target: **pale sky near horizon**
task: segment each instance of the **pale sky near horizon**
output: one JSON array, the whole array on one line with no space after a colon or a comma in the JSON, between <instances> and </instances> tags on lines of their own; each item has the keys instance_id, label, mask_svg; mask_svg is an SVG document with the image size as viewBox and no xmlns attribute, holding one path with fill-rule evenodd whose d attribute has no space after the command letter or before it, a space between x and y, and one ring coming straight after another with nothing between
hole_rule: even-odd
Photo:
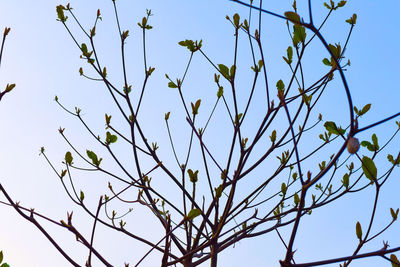
<instances>
[{"instance_id":1,"label":"pale sky near horizon","mask_svg":"<svg viewBox=\"0 0 400 267\"><path fill-rule=\"evenodd\" d=\"M80 107L93 128L100 133L104 133L104 111L117 115L117 109L113 107L104 86L79 76L79 66L91 73L83 60L79 59L80 52L60 23L56 21L56 5L68 2L16 0L12 1L0 0L0 29L12 27L5 46L0 72L0 84L2 91L7 83L16 83L17 87L0 101L0 181L15 200L56 220L65 219L67 211L74 211L76 223L89 233L92 221L78 220L86 217L68 198L55 174L39 153L40 147L45 147L49 157L60 172L65 151L71 150L58 133L58 127L65 127L66 134L82 152L87 148L100 151L80 123L58 107L53 100L56 94L68 108ZM203 39L203 50L218 63L232 61L232 27L224 17L238 12L245 19L249 9L227 0L179 1L140 0L136 1L117 0L122 28L131 30L127 45L128 71L134 87L138 88L142 77L141 35L137 24L149 8L154 12L149 22L154 28L148 32L148 65L156 67L141 112L146 113L145 128L152 131L149 136L169 148L164 121L164 112L171 111L171 120L179 120L178 112L182 112L177 93L167 86L166 73L173 77L181 77L190 52L176 44L183 39ZM400 2L394 0L382 1L349 0L346 6L334 13L327 23L326 34L328 42L344 42L349 26L343 21L357 12L358 20L345 55L352 61L346 73L356 107L372 103L371 110L361 123L367 125L399 111L398 58L400 21L398 17ZM357 244L354 226L357 219L366 226L372 204L373 189L362 193L346 196L336 204L324 208L303 220L296 244L299 263L347 255L352 253ZM38 230L9 207L0 204L0 248L3 252L5 261L13 267L31 267L70 266ZM97 9L101 10L103 20L98 23L96 38L105 61L109 62L109 76L120 81L118 36L111 0L83 1L71 0L70 4L86 29L92 26ZM278 260L284 257L284 249L276 235L271 234L250 240L243 240L221 255L220 266L278 266ZM267 15L263 16L263 39L273 79L289 72L280 58L285 55L288 42L285 23ZM207 73L206 79L213 81L208 73L210 66L198 53L186 80L194 90L188 93L188 99L205 98L216 93L215 86L209 91L203 74ZM396 168L380 199L376 230L390 219L389 207L399 208L400 171ZM136 253L146 251L138 244L122 239L121 243L112 243L105 230L97 241L101 248L110 248L107 253L120 267L124 261L137 257ZM348 118L346 102L342 102L344 91L340 83L334 83L327 94L324 118L342 120L344 125ZM83 266L87 253L69 234L50 225L45 224ZM361 252L366 252L381 249L383 240L389 241L392 247L399 246L400 226L396 222L391 229ZM107 179L93 182L95 176L83 174L79 186L87 189L88 200L91 191L96 192L95 198L107 189ZM397 129L393 120L359 136L360 140L369 140L375 131L383 142ZM264 1L264 8L280 13L291 9L291 1ZM378 258L353 262L352 266L390 266L390 263ZM321 1L313 1L315 21L319 22L327 12ZM324 54L316 54L316 71L309 67L310 76L327 67L321 63ZM398 153L400 140L397 136L386 153ZM137 227L145 233L150 233L151 226L139 222ZM159 266L157 257L146 262L141 266ZM224 125L215 125L215 135L221 134ZM205 109L214 103L203 101L201 107ZM176 127L174 135L179 138L182 129ZM362 154L368 154L363 147ZM317 47L316 52L324 51Z\"/></svg>"}]
</instances>

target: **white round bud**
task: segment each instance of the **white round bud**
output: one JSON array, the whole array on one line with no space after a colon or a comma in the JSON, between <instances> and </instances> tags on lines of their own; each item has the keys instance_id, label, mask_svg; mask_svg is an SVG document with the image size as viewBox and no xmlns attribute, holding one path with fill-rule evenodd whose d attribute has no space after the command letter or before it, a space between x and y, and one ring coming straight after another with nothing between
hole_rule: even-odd
<instances>
[{"instance_id":1,"label":"white round bud","mask_svg":"<svg viewBox=\"0 0 400 267\"><path fill-rule=\"evenodd\" d=\"M347 144L347 149L350 154L354 154L359 150L360 144L358 139L353 137L350 137Z\"/></svg>"}]
</instances>

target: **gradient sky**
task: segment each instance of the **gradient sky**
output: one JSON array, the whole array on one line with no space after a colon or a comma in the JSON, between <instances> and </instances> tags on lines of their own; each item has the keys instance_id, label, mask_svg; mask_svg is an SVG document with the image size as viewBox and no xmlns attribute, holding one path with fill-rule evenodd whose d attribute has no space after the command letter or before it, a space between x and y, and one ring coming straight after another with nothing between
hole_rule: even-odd
<instances>
[{"instance_id":1,"label":"gradient sky","mask_svg":"<svg viewBox=\"0 0 400 267\"><path fill-rule=\"evenodd\" d=\"M41 146L45 146L48 154L58 170L62 168L61 162L68 147L57 131L60 126L65 127L67 134L79 149L95 148L95 144L79 122L58 107L53 100L56 94L67 107L81 107L86 119L96 131L104 133L104 112L111 114L117 113L102 85L79 77L78 69L86 63L79 59L80 53L60 23L56 21L55 5L67 2L17 0L13 1L0 0L0 28L12 27L7 39L0 72L0 85L3 89L7 83L16 83L17 87L12 93L5 96L0 104L1 127L0 134L0 180L14 199L26 206L57 220L66 218L66 212L74 210L76 223L85 229L90 229L91 221L85 221L85 216L68 198L54 173L39 152ZM122 28L131 30L127 45L128 69L134 87L141 83L142 71L141 37L137 22L144 16L146 9L152 9L154 15L149 23L155 28L148 32L148 63L157 68L151 79L142 112L147 115L143 123L151 138L169 149L163 114L169 110L176 123L174 134L178 140L184 135L180 127L187 127L182 116L177 93L167 87L166 72L172 77L181 77L188 55L188 51L176 44L183 39L203 39L203 49L215 62L230 65L232 54L232 27L224 17L239 12L243 18L248 14L248 9L226 0L178 1L139 0L135 1L118 0ZM372 102L371 110L360 125L366 125L399 111L398 64L398 51L400 45L398 12L400 8L400 1L377 1L351 0L331 17L324 32L329 42L344 42L349 26L343 21L356 12L359 17L346 54L352 64L346 73L355 105L359 107ZM351 254L357 243L354 227L356 220L366 223L371 210L373 191L367 190L363 193L350 195L304 219L296 242L298 261L317 260ZM69 265L36 228L19 216L10 207L0 206L0 249L4 252L6 261L12 266L44 267ZM98 7L104 20L99 23L96 38L111 78L120 81L118 37L110 0L75 1L70 3L86 29L92 26ZM243 240L221 255L220 266L278 266L278 260L284 257L284 249L275 234L250 240ZM289 72L282 61L288 42L285 24L278 19L264 15L264 43L273 82ZM192 71L188 76L188 99L205 98L215 94L210 66L199 54L195 56ZM326 119L340 121L344 125L348 121L344 90L340 83L332 83L321 108ZM376 220L378 229L390 219L389 208L400 208L399 189L399 170L395 169L390 181L384 188ZM125 240L115 244L104 231L98 241L101 247L112 247L106 253L120 265L143 250ZM70 235L50 225L46 225L76 258L84 259L87 254ZM84 174L79 185L97 198L100 193L106 192L107 180ZM392 228L362 251L381 249L383 240L391 241L392 247L399 246L400 228L396 223ZM317 45L310 55L310 77L327 70L320 60L328 55ZM375 132L384 140L397 129L393 120L359 136L361 140L368 139ZM279 13L290 10L291 1L264 1L264 7ZM390 266L380 259L369 259L351 263L355 266ZM320 1L314 1L316 22L320 22L327 10ZM386 153L397 153L400 142L396 137ZM216 138L223 133L224 125L214 125ZM137 227L148 234L150 226L139 221ZM211 101L202 103L204 110L213 105ZM151 259L142 266L158 266ZM246 50L240 59L246 60L250 52ZM246 86L246 76L242 75L242 84Z\"/></svg>"}]
</instances>

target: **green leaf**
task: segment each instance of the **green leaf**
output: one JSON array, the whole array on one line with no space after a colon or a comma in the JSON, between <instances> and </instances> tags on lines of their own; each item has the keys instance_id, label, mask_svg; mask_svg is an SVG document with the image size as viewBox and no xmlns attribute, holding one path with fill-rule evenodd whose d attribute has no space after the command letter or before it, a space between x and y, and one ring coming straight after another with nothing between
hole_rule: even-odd
<instances>
[{"instance_id":1,"label":"green leaf","mask_svg":"<svg viewBox=\"0 0 400 267\"><path fill-rule=\"evenodd\" d=\"M234 77L236 72L236 66L234 65L232 65L230 69L230 77Z\"/></svg>"},{"instance_id":2,"label":"green leaf","mask_svg":"<svg viewBox=\"0 0 400 267\"><path fill-rule=\"evenodd\" d=\"M168 84L168 87L171 88L177 88L178 86L173 82L171 80Z\"/></svg>"},{"instance_id":3,"label":"green leaf","mask_svg":"<svg viewBox=\"0 0 400 267\"><path fill-rule=\"evenodd\" d=\"M107 131L106 134L106 143L108 144L115 143L117 140L118 139L116 135L112 135L111 133Z\"/></svg>"},{"instance_id":4,"label":"green leaf","mask_svg":"<svg viewBox=\"0 0 400 267\"><path fill-rule=\"evenodd\" d=\"M341 48L340 44L334 44L336 45L329 44L329 48L332 53L335 57L335 58L339 59L341 56Z\"/></svg>"},{"instance_id":5,"label":"green leaf","mask_svg":"<svg viewBox=\"0 0 400 267\"><path fill-rule=\"evenodd\" d=\"M361 224L358 222L357 221L356 228L356 235L359 240L363 239L362 238L362 231Z\"/></svg>"},{"instance_id":6,"label":"green leaf","mask_svg":"<svg viewBox=\"0 0 400 267\"><path fill-rule=\"evenodd\" d=\"M3 260L3 251L0 251L0 264Z\"/></svg>"},{"instance_id":7,"label":"green leaf","mask_svg":"<svg viewBox=\"0 0 400 267\"><path fill-rule=\"evenodd\" d=\"M262 71L261 70L264 64L263 60L259 60L258 63L258 71Z\"/></svg>"},{"instance_id":8,"label":"green leaf","mask_svg":"<svg viewBox=\"0 0 400 267\"><path fill-rule=\"evenodd\" d=\"M285 183L282 183L281 186L281 191L283 195L285 195L287 191L287 187Z\"/></svg>"},{"instance_id":9,"label":"green leaf","mask_svg":"<svg viewBox=\"0 0 400 267\"><path fill-rule=\"evenodd\" d=\"M167 121L169 119L170 113L171 112L167 112L165 115L165 120Z\"/></svg>"},{"instance_id":10,"label":"green leaf","mask_svg":"<svg viewBox=\"0 0 400 267\"><path fill-rule=\"evenodd\" d=\"M393 155L389 154L388 154L387 158L389 161L390 162L394 165L399 165L400 163L400 153L395 161L395 159L394 159Z\"/></svg>"},{"instance_id":11,"label":"green leaf","mask_svg":"<svg viewBox=\"0 0 400 267\"><path fill-rule=\"evenodd\" d=\"M64 15L64 10L67 8L63 7L65 6L59 5L56 8L57 14L59 21L64 22L66 21L68 17Z\"/></svg>"},{"instance_id":12,"label":"green leaf","mask_svg":"<svg viewBox=\"0 0 400 267\"><path fill-rule=\"evenodd\" d=\"M219 198L222 196L223 189L223 186L222 184L220 185L216 188L215 187L216 197Z\"/></svg>"},{"instance_id":13,"label":"green leaf","mask_svg":"<svg viewBox=\"0 0 400 267\"><path fill-rule=\"evenodd\" d=\"M88 156L92 161L92 163L98 167L100 164L102 160L102 158L100 158L100 161L97 156L93 151L88 150L86 151Z\"/></svg>"},{"instance_id":14,"label":"green leaf","mask_svg":"<svg viewBox=\"0 0 400 267\"><path fill-rule=\"evenodd\" d=\"M65 157L65 162L69 165L70 165L71 167L73 158L71 152L67 151L69 152L66 152Z\"/></svg>"},{"instance_id":15,"label":"green leaf","mask_svg":"<svg viewBox=\"0 0 400 267\"><path fill-rule=\"evenodd\" d=\"M15 89L16 84L7 84L5 91L6 92L8 93L9 92L13 90L14 87Z\"/></svg>"},{"instance_id":16,"label":"green leaf","mask_svg":"<svg viewBox=\"0 0 400 267\"><path fill-rule=\"evenodd\" d=\"M282 80L279 80L276 84L277 89L282 92L285 88L285 86Z\"/></svg>"},{"instance_id":17,"label":"green leaf","mask_svg":"<svg viewBox=\"0 0 400 267\"><path fill-rule=\"evenodd\" d=\"M375 149L378 150L379 149L378 140L378 139L375 133L374 135L373 133L372 138L373 144Z\"/></svg>"},{"instance_id":18,"label":"green leaf","mask_svg":"<svg viewBox=\"0 0 400 267\"><path fill-rule=\"evenodd\" d=\"M82 191L80 191L80 201L83 201L85 197L84 192Z\"/></svg>"},{"instance_id":19,"label":"green leaf","mask_svg":"<svg viewBox=\"0 0 400 267\"><path fill-rule=\"evenodd\" d=\"M377 177L377 169L373 161L373 160L366 156L365 155L362 159L362 168L365 176L372 181L375 181Z\"/></svg>"},{"instance_id":20,"label":"green leaf","mask_svg":"<svg viewBox=\"0 0 400 267\"><path fill-rule=\"evenodd\" d=\"M201 102L200 98L199 101L198 99L194 105L191 101L192 113L194 115L198 114L198 110L200 106Z\"/></svg>"},{"instance_id":21,"label":"green leaf","mask_svg":"<svg viewBox=\"0 0 400 267\"><path fill-rule=\"evenodd\" d=\"M201 210L199 209L192 209L189 213L186 218L188 219L186 220L193 220L193 219L201 214Z\"/></svg>"},{"instance_id":22,"label":"green leaf","mask_svg":"<svg viewBox=\"0 0 400 267\"><path fill-rule=\"evenodd\" d=\"M235 13L233 17L233 22L234 24L238 29L240 21L240 17L239 14Z\"/></svg>"},{"instance_id":23,"label":"green leaf","mask_svg":"<svg viewBox=\"0 0 400 267\"><path fill-rule=\"evenodd\" d=\"M202 46L202 40L198 41L200 42L196 41L195 42L192 40L183 40L185 41L180 41L178 44L185 47L193 53L199 50ZM147 29L151 29L152 27L147 28L146 26Z\"/></svg>"},{"instance_id":24,"label":"green leaf","mask_svg":"<svg viewBox=\"0 0 400 267\"><path fill-rule=\"evenodd\" d=\"M391 207L390 209L391 215L394 221L397 220L398 214L399 213L399 209L396 210L396 213Z\"/></svg>"},{"instance_id":25,"label":"green leaf","mask_svg":"<svg viewBox=\"0 0 400 267\"><path fill-rule=\"evenodd\" d=\"M350 18L346 20L346 22L352 25L355 25L356 24L357 16L356 14L353 14L351 18L350 16Z\"/></svg>"},{"instance_id":26,"label":"green leaf","mask_svg":"<svg viewBox=\"0 0 400 267\"><path fill-rule=\"evenodd\" d=\"M362 145L360 146L367 147L368 150L372 152L376 151L375 150L374 146L368 141L362 141L360 144Z\"/></svg>"},{"instance_id":27,"label":"green leaf","mask_svg":"<svg viewBox=\"0 0 400 267\"><path fill-rule=\"evenodd\" d=\"M198 180L198 172L200 171L196 170L194 173L193 170L189 169L187 171L189 175L190 180L192 183L196 183Z\"/></svg>"},{"instance_id":28,"label":"green leaf","mask_svg":"<svg viewBox=\"0 0 400 267\"><path fill-rule=\"evenodd\" d=\"M3 263L0 267L9 267L11 266L6 263Z\"/></svg>"},{"instance_id":29,"label":"green leaf","mask_svg":"<svg viewBox=\"0 0 400 267\"><path fill-rule=\"evenodd\" d=\"M271 142L274 143L276 140L276 130L273 130L270 137Z\"/></svg>"},{"instance_id":30,"label":"green leaf","mask_svg":"<svg viewBox=\"0 0 400 267\"><path fill-rule=\"evenodd\" d=\"M306 37L306 33L305 28L306 27L295 25L293 27L294 30L293 35L293 42L296 46L299 42L305 42Z\"/></svg>"},{"instance_id":31,"label":"green leaf","mask_svg":"<svg viewBox=\"0 0 400 267\"><path fill-rule=\"evenodd\" d=\"M356 106L354 106L353 109L356 114L359 115L360 113Z\"/></svg>"},{"instance_id":32,"label":"green leaf","mask_svg":"<svg viewBox=\"0 0 400 267\"><path fill-rule=\"evenodd\" d=\"M111 124L110 123L110 121L112 117L113 116L105 114L105 120L107 125Z\"/></svg>"},{"instance_id":33,"label":"green leaf","mask_svg":"<svg viewBox=\"0 0 400 267\"><path fill-rule=\"evenodd\" d=\"M221 85L218 89L217 96L219 98L223 96L223 88Z\"/></svg>"},{"instance_id":34,"label":"green leaf","mask_svg":"<svg viewBox=\"0 0 400 267\"><path fill-rule=\"evenodd\" d=\"M240 113L235 117L235 122L233 123L238 124L240 123L240 119L241 119L243 115L244 114Z\"/></svg>"},{"instance_id":35,"label":"green leaf","mask_svg":"<svg viewBox=\"0 0 400 267\"><path fill-rule=\"evenodd\" d=\"M82 53L84 56L88 55L88 52L87 45L84 43L81 44L81 49Z\"/></svg>"},{"instance_id":36,"label":"green leaf","mask_svg":"<svg viewBox=\"0 0 400 267\"><path fill-rule=\"evenodd\" d=\"M229 74L229 70L228 67L223 64L218 64L219 70L224 77L229 80L230 78Z\"/></svg>"},{"instance_id":37,"label":"green leaf","mask_svg":"<svg viewBox=\"0 0 400 267\"><path fill-rule=\"evenodd\" d=\"M296 24L300 24L301 22L300 17L297 13L290 11L288 11L284 13L285 17L292 22Z\"/></svg>"},{"instance_id":38,"label":"green leaf","mask_svg":"<svg viewBox=\"0 0 400 267\"><path fill-rule=\"evenodd\" d=\"M396 256L395 254L391 254L390 257L391 262L392 260L392 267L400 267L400 262Z\"/></svg>"},{"instance_id":39,"label":"green leaf","mask_svg":"<svg viewBox=\"0 0 400 267\"><path fill-rule=\"evenodd\" d=\"M294 203L296 207L298 204L299 204L300 200L299 196L296 192L294 195Z\"/></svg>"},{"instance_id":40,"label":"green leaf","mask_svg":"<svg viewBox=\"0 0 400 267\"><path fill-rule=\"evenodd\" d=\"M339 135L341 134L341 132L337 127L335 123L336 122L330 121L328 121L324 123L324 126L328 132L332 134Z\"/></svg>"},{"instance_id":41,"label":"green leaf","mask_svg":"<svg viewBox=\"0 0 400 267\"><path fill-rule=\"evenodd\" d=\"M324 1L324 6L330 10L332 9L331 6L330 6L325 2Z\"/></svg>"},{"instance_id":42,"label":"green leaf","mask_svg":"<svg viewBox=\"0 0 400 267\"><path fill-rule=\"evenodd\" d=\"M332 65L329 59L328 58L324 58L322 61L324 65L328 66L332 66Z\"/></svg>"},{"instance_id":43,"label":"green leaf","mask_svg":"<svg viewBox=\"0 0 400 267\"><path fill-rule=\"evenodd\" d=\"M343 7L346 3L348 1L341 0L343 1L340 1L337 5L337 7Z\"/></svg>"},{"instance_id":44,"label":"green leaf","mask_svg":"<svg viewBox=\"0 0 400 267\"><path fill-rule=\"evenodd\" d=\"M349 185L349 175L346 173L343 177L342 182L343 186L347 189Z\"/></svg>"},{"instance_id":45,"label":"green leaf","mask_svg":"<svg viewBox=\"0 0 400 267\"><path fill-rule=\"evenodd\" d=\"M393 155L389 154L388 154L387 158L389 162L390 162L394 164L395 164L394 158Z\"/></svg>"},{"instance_id":46,"label":"green leaf","mask_svg":"<svg viewBox=\"0 0 400 267\"><path fill-rule=\"evenodd\" d=\"M369 110L371 106L371 104L366 104L368 105L365 105L362 109L360 113L360 116L364 114L369 111Z\"/></svg>"},{"instance_id":47,"label":"green leaf","mask_svg":"<svg viewBox=\"0 0 400 267\"><path fill-rule=\"evenodd\" d=\"M283 56L283 58L288 65L291 65L293 56L293 50L291 46L289 46L287 50L287 58Z\"/></svg>"}]
</instances>

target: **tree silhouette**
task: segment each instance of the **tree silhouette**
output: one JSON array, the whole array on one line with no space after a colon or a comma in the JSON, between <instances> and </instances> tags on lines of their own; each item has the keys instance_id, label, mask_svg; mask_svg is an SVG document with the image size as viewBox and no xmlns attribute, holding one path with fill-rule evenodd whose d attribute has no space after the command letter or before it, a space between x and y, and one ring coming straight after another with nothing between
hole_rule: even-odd
<instances>
[{"instance_id":1,"label":"tree silhouette","mask_svg":"<svg viewBox=\"0 0 400 267\"><path fill-rule=\"evenodd\" d=\"M256 5L236 0L232 1L249 7L249 15L245 20L237 14L225 17L232 26L234 55L231 64L216 63L203 48L203 40L183 40L178 44L188 50L189 58L181 77L175 78L165 73L166 85L176 92L189 134L187 140L176 140L173 130L175 122L170 111L164 114L166 133L170 142L170 153L162 152L157 142L152 141L143 125L146 116L142 111L148 83L156 69L147 63L146 37L154 26L150 24L152 13L149 9L139 23L143 47L143 80L131 86L128 77L126 50L129 34L120 24L117 4L112 0L120 43L122 86L111 78L96 45L96 36L102 16L98 9L92 28L87 32L69 4L56 6L57 17L81 53L80 58L84 60L89 68L89 75L83 67L78 70L82 77L103 83L120 114L104 114L106 128L104 132L96 132L85 119L80 108L69 110L56 95L55 100L65 111L78 120L98 144L96 148L81 148L74 145L62 127L59 132L71 149L64 154L63 169L59 173L42 146L41 153L59 178L70 199L94 220L90 233L84 233L74 225L75 219L72 212L59 222L22 206L13 200L0 183L0 188L7 200L23 217L35 225L73 266L81 266L41 224L39 220L46 220L72 233L80 244L88 249L85 266L92 266L94 257L106 266L114 266L93 242L99 225L141 243L149 249L134 264L138 267L148 256L159 257L160 266L197 266L208 261L212 267L218 266L218 255L242 240L246 242L258 236L276 234L286 248L280 266L314 266L338 263L347 267L356 259L380 256L396 267L400 264L394 253L400 250L399 244L389 249L389 244L384 242L383 247L367 253L360 252L365 245L379 236L397 220L399 209L391 209L386 226L378 230L372 229L382 188L400 162L400 152L396 155L387 154L388 166L379 166L375 163L400 130L400 123L390 139L381 142L374 132L369 140L359 141L356 136L400 115L398 113L368 125L363 124L362 118L371 108L371 103L359 108L354 105L344 71L350 66L350 61L345 59L345 53L358 18L355 14L345 21L349 26L344 45L327 43L321 31L330 16L345 6L346 1L323 3L328 11L320 25L314 24L311 1L304 5L308 14L300 14L295 0L291 10L280 15L263 8L262 0ZM354 227L358 244L351 254L336 258L300 263L296 259L296 237L303 218L322 208L327 208L338 200L373 187L376 191L369 221L357 222ZM268 74L272 66L265 57L262 18L266 15L273 16L286 23L290 41L283 58L290 75L274 81ZM214 72L215 93L204 99L188 100L186 82L194 57L200 57L207 61ZM341 127L338 121L323 120L319 103L335 79L340 79L346 97L348 122ZM81 173L98 172L106 176L109 181L107 193L98 192L97 205L93 208L84 190L78 189L76 175ZM138 209L148 210L145 222L160 224L154 231L162 233L156 242L141 234L130 224L129 215ZM329 56L312 65L312 70L323 73L316 79L308 77L307 54L314 43L321 44ZM247 41L247 48L250 52L249 64L238 59L245 48L238 48L242 39ZM217 136L208 132L219 124L226 128ZM124 147L129 147L129 162L117 146L122 143ZM112 171L104 162L114 162L119 171ZM70 20L76 24L85 41L73 29ZM210 109L201 107L204 102L214 102ZM16 85L8 85L0 98ZM246 79L247 88L243 88L241 79Z\"/></svg>"}]
</instances>

